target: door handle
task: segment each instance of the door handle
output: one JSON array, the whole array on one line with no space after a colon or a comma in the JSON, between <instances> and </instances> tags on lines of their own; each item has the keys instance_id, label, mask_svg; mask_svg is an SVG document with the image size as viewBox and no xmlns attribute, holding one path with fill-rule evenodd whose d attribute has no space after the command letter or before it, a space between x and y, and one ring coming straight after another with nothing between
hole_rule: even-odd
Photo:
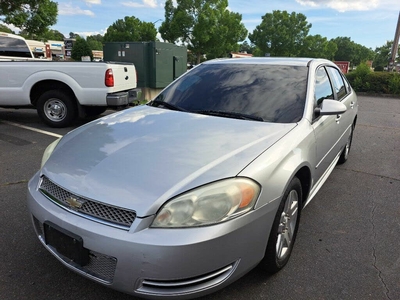
<instances>
[{"instance_id":1,"label":"door handle","mask_svg":"<svg viewBox=\"0 0 400 300\"><path fill-rule=\"evenodd\" d=\"M352 101L350 104L350 108L352 108L353 110L355 103Z\"/></svg>"},{"instance_id":2,"label":"door handle","mask_svg":"<svg viewBox=\"0 0 400 300\"><path fill-rule=\"evenodd\" d=\"M338 123L339 123L340 118L341 120L342 115L337 115L335 120L337 124Z\"/></svg>"}]
</instances>

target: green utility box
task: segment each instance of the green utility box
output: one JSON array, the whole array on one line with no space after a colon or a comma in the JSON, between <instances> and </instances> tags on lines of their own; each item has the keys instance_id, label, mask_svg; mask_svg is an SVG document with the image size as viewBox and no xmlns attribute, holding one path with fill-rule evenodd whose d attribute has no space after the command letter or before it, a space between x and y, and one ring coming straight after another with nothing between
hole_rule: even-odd
<instances>
[{"instance_id":1,"label":"green utility box","mask_svg":"<svg viewBox=\"0 0 400 300\"><path fill-rule=\"evenodd\" d=\"M109 42L104 44L103 51L104 61L117 61L134 63L137 71L138 79L138 87L143 88L164 88L176 78L187 71L187 48L168 43L151 41L153 42Z\"/></svg>"}]
</instances>

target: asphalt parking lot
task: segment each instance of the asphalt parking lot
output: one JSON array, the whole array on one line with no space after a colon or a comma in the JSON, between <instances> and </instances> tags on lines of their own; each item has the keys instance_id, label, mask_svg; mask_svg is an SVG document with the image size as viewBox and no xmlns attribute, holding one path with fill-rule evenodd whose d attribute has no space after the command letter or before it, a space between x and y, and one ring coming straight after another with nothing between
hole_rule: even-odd
<instances>
[{"instance_id":1,"label":"asphalt parking lot","mask_svg":"<svg viewBox=\"0 0 400 300\"><path fill-rule=\"evenodd\" d=\"M313 200L303 212L294 252L286 268L274 276L266 276L258 267L230 286L203 299L297 299L375 299L400 299L400 99L359 96L359 115L349 159L345 164L337 167ZM64 267L49 253L42 246L35 235L27 212L26 199L27 182L38 169L44 149L58 137L89 120L78 121L73 127L61 129L49 128L42 124L34 110L8 110L0 108L0 293L0 299L30 299L34 300L55 299L136 299L131 296L108 289L78 275Z\"/></svg>"}]
</instances>

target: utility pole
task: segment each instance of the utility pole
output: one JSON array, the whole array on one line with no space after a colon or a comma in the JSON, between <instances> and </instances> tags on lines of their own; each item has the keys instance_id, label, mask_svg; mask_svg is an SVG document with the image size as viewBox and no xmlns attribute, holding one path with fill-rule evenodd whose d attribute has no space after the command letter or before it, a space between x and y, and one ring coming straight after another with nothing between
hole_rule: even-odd
<instances>
[{"instance_id":1,"label":"utility pole","mask_svg":"<svg viewBox=\"0 0 400 300\"><path fill-rule=\"evenodd\" d=\"M394 41L392 46L391 55L389 62L388 70L388 72L390 68L389 67L393 66L395 63L396 58L398 51L399 42L400 30L400 11L399 14L397 26L394 38Z\"/></svg>"}]
</instances>

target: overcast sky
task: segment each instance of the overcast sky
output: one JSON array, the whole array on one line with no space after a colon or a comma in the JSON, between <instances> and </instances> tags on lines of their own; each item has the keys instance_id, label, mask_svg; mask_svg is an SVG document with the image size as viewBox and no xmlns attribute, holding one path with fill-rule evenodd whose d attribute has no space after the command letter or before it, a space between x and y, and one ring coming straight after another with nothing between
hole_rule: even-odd
<instances>
[{"instance_id":1,"label":"overcast sky","mask_svg":"<svg viewBox=\"0 0 400 300\"><path fill-rule=\"evenodd\" d=\"M242 21L250 33L261 23L262 16L275 10L285 10L289 12L303 13L307 17L307 21L313 25L309 33L313 35L319 34L329 39L341 36L350 37L352 41L373 49L383 45L389 40L393 40L400 10L400 0L229 0L229 10L242 14ZM118 19L122 19L126 16L134 16L142 21L154 22L157 29L164 18L164 0L58 0L58 22L52 28L62 32L65 36L69 36L69 32L74 32L83 35L104 34L109 26Z\"/></svg>"}]
</instances>

